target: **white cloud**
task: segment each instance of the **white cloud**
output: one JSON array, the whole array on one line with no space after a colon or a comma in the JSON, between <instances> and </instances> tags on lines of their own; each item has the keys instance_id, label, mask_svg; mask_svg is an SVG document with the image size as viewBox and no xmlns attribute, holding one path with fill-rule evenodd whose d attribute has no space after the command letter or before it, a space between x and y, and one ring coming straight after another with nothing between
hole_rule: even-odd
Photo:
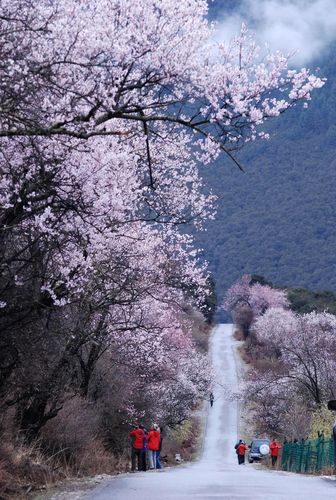
<instances>
[{"instance_id":1,"label":"white cloud","mask_svg":"<svg viewBox=\"0 0 336 500\"><path fill-rule=\"evenodd\" d=\"M325 49L332 40L336 39L336 0L242 0L233 14L225 16L219 23L216 39L227 41L238 32L243 21L256 33L259 44L268 44L272 50L279 50L286 54L295 52L293 62L297 64L304 64L315 58Z\"/></svg>"}]
</instances>

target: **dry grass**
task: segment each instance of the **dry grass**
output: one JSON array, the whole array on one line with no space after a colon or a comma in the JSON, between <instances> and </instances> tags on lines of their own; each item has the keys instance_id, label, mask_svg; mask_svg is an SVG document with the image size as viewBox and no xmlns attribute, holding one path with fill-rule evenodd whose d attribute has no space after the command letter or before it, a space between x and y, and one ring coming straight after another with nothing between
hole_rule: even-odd
<instances>
[{"instance_id":1,"label":"dry grass","mask_svg":"<svg viewBox=\"0 0 336 500\"><path fill-rule=\"evenodd\" d=\"M91 476L97 474L114 474L117 472L123 472L128 470L129 462L129 454L127 449L124 454L120 456L116 456L107 451L104 447L102 442L98 441L93 441L89 447L83 450L80 454L75 457L74 464L69 470L69 475L74 476Z\"/></svg>"},{"instance_id":2,"label":"dry grass","mask_svg":"<svg viewBox=\"0 0 336 500\"><path fill-rule=\"evenodd\" d=\"M63 410L42 429L40 439L29 445L25 442L20 435L8 431L0 436L0 500L31 498L31 492L42 487L50 486L64 480L100 474L110 474L127 470L129 464L128 449L124 455L117 457L107 450L103 442L103 438L99 433L100 422L97 409L78 399L74 398L64 405Z\"/></svg>"},{"instance_id":3,"label":"dry grass","mask_svg":"<svg viewBox=\"0 0 336 500\"><path fill-rule=\"evenodd\" d=\"M336 473L336 468L332 467L334 466L330 466L322 469L322 470L319 474L319 475L334 476Z\"/></svg>"},{"instance_id":4,"label":"dry grass","mask_svg":"<svg viewBox=\"0 0 336 500\"><path fill-rule=\"evenodd\" d=\"M238 326L235 326L235 330L233 336L236 339L234 340L243 341L245 340L245 337L241 329L240 330Z\"/></svg>"},{"instance_id":5,"label":"dry grass","mask_svg":"<svg viewBox=\"0 0 336 500\"><path fill-rule=\"evenodd\" d=\"M209 346L209 337L212 327L204 321L204 317L199 313L194 311L189 315L192 320L192 336L196 346L199 351L204 353L208 352Z\"/></svg>"},{"instance_id":6,"label":"dry grass","mask_svg":"<svg viewBox=\"0 0 336 500\"><path fill-rule=\"evenodd\" d=\"M6 499L11 497L13 498L15 494L20 494L21 486L17 481L17 479L13 473L13 467L11 462L7 458L6 459L2 449L0 452L1 459L0 457L0 498Z\"/></svg>"},{"instance_id":7,"label":"dry grass","mask_svg":"<svg viewBox=\"0 0 336 500\"><path fill-rule=\"evenodd\" d=\"M129 463L128 452L118 458L105 450L102 442L95 440L79 452L75 451L70 454L68 449L60 450L52 455L47 455L41 451L40 442L29 446L21 444L14 448L11 444L2 445L0 449L0 500L14 499L19 500L29 498L30 492L45 486L49 487L57 482L69 479L100 474L112 474L127 470Z\"/></svg>"},{"instance_id":8,"label":"dry grass","mask_svg":"<svg viewBox=\"0 0 336 500\"><path fill-rule=\"evenodd\" d=\"M241 358L244 363L248 365L252 363L252 358L248 350L247 349L245 344L243 344L238 347L238 351Z\"/></svg>"},{"instance_id":9,"label":"dry grass","mask_svg":"<svg viewBox=\"0 0 336 500\"><path fill-rule=\"evenodd\" d=\"M51 483L61 478L60 473L54 470L51 464L48 463L48 459L41 451L38 442L31 445L25 445L17 441L15 445L2 436L3 439L0 450L0 499L22 499L27 498L28 494L38 485Z\"/></svg>"}]
</instances>

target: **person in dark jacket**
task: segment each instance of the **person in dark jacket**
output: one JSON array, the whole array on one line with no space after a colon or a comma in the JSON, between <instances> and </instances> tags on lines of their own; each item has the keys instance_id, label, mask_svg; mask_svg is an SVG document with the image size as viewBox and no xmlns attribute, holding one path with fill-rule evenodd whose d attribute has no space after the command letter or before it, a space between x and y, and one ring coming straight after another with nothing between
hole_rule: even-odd
<instances>
[{"instance_id":1,"label":"person in dark jacket","mask_svg":"<svg viewBox=\"0 0 336 500\"><path fill-rule=\"evenodd\" d=\"M136 459L137 461L137 469L140 471L142 467L141 460L141 454L143 446L144 437L145 433L142 425L138 425L137 427L133 429L130 433L130 437L132 438L131 459L132 464L130 469L134 472L136 469Z\"/></svg>"},{"instance_id":2,"label":"person in dark jacket","mask_svg":"<svg viewBox=\"0 0 336 500\"><path fill-rule=\"evenodd\" d=\"M160 461L160 457L162 449L163 435L163 429L164 428L160 427L160 435L159 448L156 452L156 469L162 469L163 467L163 466Z\"/></svg>"},{"instance_id":3,"label":"person in dark jacket","mask_svg":"<svg viewBox=\"0 0 336 500\"><path fill-rule=\"evenodd\" d=\"M211 391L209 399L211 407L213 407L214 399L214 395Z\"/></svg>"},{"instance_id":4,"label":"person in dark jacket","mask_svg":"<svg viewBox=\"0 0 336 500\"><path fill-rule=\"evenodd\" d=\"M238 443L235 446L236 451L239 465L244 464L245 460L245 453L248 448L246 444L243 440L240 439Z\"/></svg>"},{"instance_id":5,"label":"person in dark jacket","mask_svg":"<svg viewBox=\"0 0 336 500\"><path fill-rule=\"evenodd\" d=\"M143 445L141 452L141 469L142 471L146 471L147 469L147 459L146 455L147 447L147 434L146 430L144 430L144 434Z\"/></svg>"}]
</instances>

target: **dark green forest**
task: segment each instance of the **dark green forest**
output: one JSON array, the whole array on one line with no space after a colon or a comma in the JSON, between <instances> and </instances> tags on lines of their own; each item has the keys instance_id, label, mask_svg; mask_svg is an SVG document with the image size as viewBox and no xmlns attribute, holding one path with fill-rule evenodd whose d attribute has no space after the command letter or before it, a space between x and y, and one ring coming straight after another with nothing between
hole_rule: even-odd
<instances>
[{"instance_id":1,"label":"dark green forest","mask_svg":"<svg viewBox=\"0 0 336 500\"><path fill-rule=\"evenodd\" d=\"M268 125L271 139L250 144L238 153L238 158L245 170L244 174L228 159L221 157L216 164L202 169L207 182L218 196L218 213L215 221L209 222L206 232L196 235L198 245L204 249L204 256L209 262L217 287L220 302L224 291L244 273L257 273L265 276L276 285L287 285L295 287L305 287L316 291L325 290L336 290L335 256L336 236L335 190L336 184L336 125L335 120L336 98L336 63L335 46L331 46L318 61L310 62L309 67L320 76L328 78L325 87L315 92L307 110L299 105Z\"/></svg>"},{"instance_id":2,"label":"dark green forest","mask_svg":"<svg viewBox=\"0 0 336 500\"><path fill-rule=\"evenodd\" d=\"M214 20L216 21L219 17L224 15L229 12L234 11L234 10L237 6L237 0L208 0L209 10L209 18L212 22Z\"/></svg>"}]
</instances>

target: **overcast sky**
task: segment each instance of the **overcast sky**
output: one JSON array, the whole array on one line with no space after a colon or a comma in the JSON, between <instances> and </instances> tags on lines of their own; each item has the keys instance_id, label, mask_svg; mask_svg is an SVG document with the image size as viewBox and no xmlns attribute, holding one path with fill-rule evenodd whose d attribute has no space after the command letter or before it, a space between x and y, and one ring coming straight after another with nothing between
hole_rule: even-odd
<instances>
[{"instance_id":1,"label":"overcast sky","mask_svg":"<svg viewBox=\"0 0 336 500\"><path fill-rule=\"evenodd\" d=\"M267 42L272 49L280 50L286 54L296 51L294 58L295 63L300 65L308 63L313 59L318 60L318 56L336 37L336 0L237 0L237 7L232 15L224 14L219 18L219 30L217 38L227 41L238 32L243 21L256 33L260 45ZM226 0L217 0L217 5L223 3L224 10Z\"/></svg>"}]
</instances>

